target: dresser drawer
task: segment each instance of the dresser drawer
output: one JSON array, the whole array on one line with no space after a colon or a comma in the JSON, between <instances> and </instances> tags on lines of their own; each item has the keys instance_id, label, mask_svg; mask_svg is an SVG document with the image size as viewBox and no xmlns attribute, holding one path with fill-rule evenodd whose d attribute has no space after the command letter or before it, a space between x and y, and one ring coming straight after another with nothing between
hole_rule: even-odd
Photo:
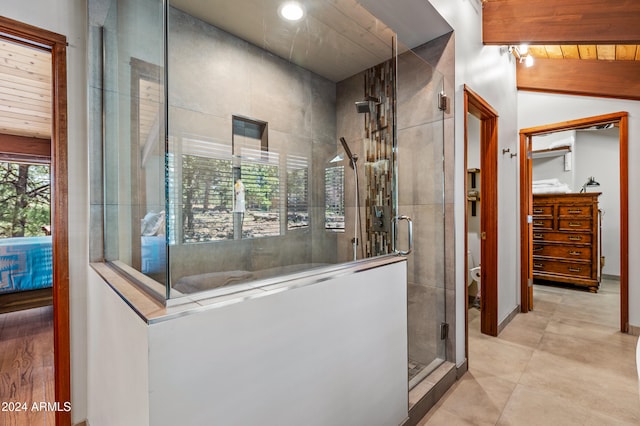
<instances>
[{"instance_id":1,"label":"dresser drawer","mask_svg":"<svg viewBox=\"0 0 640 426\"><path fill-rule=\"evenodd\" d=\"M533 255L538 256L560 258L571 260L580 260L591 261L592 251L591 246L576 246L558 245L534 244L533 249Z\"/></svg>"},{"instance_id":2,"label":"dresser drawer","mask_svg":"<svg viewBox=\"0 0 640 426\"><path fill-rule=\"evenodd\" d=\"M592 205L559 205L558 210L558 216L592 216Z\"/></svg>"},{"instance_id":3,"label":"dresser drawer","mask_svg":"<svg viewBox=\"0 0 640 426\"><path fill-rule=\"evenodd\" d=\"M533 208L533 215L536 216L547 216L552 217L553 215L553 205L534 205Z\"/></svg>"},{"instance_id":4,"label":"dresser drawer","mask_svg":"<svg viewBox=\"0 0 640 426\"><path fill-rule=\"evenodd\" d=\"M541 241L560 242L575 244L590 244L592 241L592 234L586 233L578 233L556 232L547 232L534 230L533 235L534 244Z\"/></svg>"},{"instance_id":5,"label":"dresser drawer","mask_svg":"<svg viewBox=\"0 0 640 426\"><path fill-rule=\"evenodd\" d=\"M590 278L592 270L590 263L577 263L535 259L534 257L533 264L533 269L534 273L545 273L569 275L579 277Z\"/></svg>"},{"instance_id":6,"label":"dresser drawer","mask_svg":"<svg viewBox=\"0 0 640 426\"><path fill-rule=\"evenodd\" d=\"M542 219L534 217L533 220L533 228L536 229L540 229L553 230L553 219Z\"/></svg>"},{"instance_id":7,"label":"dresser drawer","mask_svg":"<svg viewBox=\"0 0 640 426\"><path fill-rule=\"evenodd\" d=\"M592 223L591 219L586 218L582 217L583 218L572 218L574 219L566 218L560 218L558 221L558 230L565 231L574 231L578 230L591 231L592 229Z\"/></svg>"}]
</instances>

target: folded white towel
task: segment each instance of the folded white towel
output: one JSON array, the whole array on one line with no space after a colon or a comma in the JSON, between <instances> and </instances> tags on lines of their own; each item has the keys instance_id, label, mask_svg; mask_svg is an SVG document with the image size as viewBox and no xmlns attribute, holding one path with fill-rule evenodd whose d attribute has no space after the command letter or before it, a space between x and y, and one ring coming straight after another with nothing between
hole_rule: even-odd
<instances>
[{"instance_id":1,"label":"folded white towel","mask_svg":"<svg viewBox=\"0 0 640 426\"><path fill-rule=\"evenodd\" d=\"M546 179L533 181L532 184L534 186L556 186L561 185L560 181L556 178L551 178L553 179Z\"/></svg>"}]
</instances>

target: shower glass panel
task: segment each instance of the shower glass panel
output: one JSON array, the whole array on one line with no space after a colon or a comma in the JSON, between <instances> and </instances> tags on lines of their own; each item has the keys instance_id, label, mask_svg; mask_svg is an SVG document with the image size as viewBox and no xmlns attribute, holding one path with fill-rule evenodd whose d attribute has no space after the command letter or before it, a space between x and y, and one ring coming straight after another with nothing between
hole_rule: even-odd
<instances>
[{"instance_id":1,"label":"shower glass panel","mask_svg":"<svg viewBox=\"0 0 640 426\"><path fill-rule=\"evenodd\" d=\"M412 387L446 359L445 341L440 338L445 317L444 146L444 113L438 106L445 79L428 63L429 43L409 50L388 27L356 1L308 1L300 22L285 22L278 13L277 0L196 2L173 0L90 0L90 100L101 107L91 110L92 234L92 261L106 261L167 303L236 291L251 282L387 254L408 248L407 230L393 221L400 214L413 218L414 250L408 257L408 299L409 377Z\"/></svg>"},{"instance_id":2,"label":"shower glass panel","mask_svg":"<svg viewBox=\"0 0 640 426\"><path fill-rule=\"evenodd\" d=\"M439 108L439 97L444 89L444 77L424 59L429 54L429 43L398 55L398 104L397 125L398 209L401 214L410 216L413 220L414 234L414 249L408 256L408 318L409 384L411 389L446 359L445 339L441 339L441 328L445 320L445 220L444 129L444 111ZM407 247L406 232L399 231L398 245L401 250Z\"/></svg>"},{"instance_id":3,"label":"shower glass panel","mask_svg":"<svg viewBox=\"0 0 640 426\"><path fill-rule=\"evenodd\" d=\"M168 161L167 212L169 241L168 276L170 299L209 290L224 291L232 285L393 253L392 220L397 210L393 197L396 98L395 34L355 1L340 2L318 1L305 2L302 21L287 21L278 14L279 1L221 2L200 7L182 0L169 1L167 28Z\"/></svg>"},{"instance_id":4,"label":"shower glass panel","mask_svg":"<svg viewBox=\"0 0 640 426\"><path fill-rule=\"evenodd\" d=\"M146 281L150 289L164 298L166 294L166 258L165 135L166 131L164 45L164 6L161 0L125 1L112 0L90 2L90 30L91 56L90 81L92 102L102 105L102 111L95 109L91 112L91 130L94 139L102 141L102 147L92 147L91 160L93 182L102 184L102 193L92 189L92 229L98 228L97 217L102 216L103 259L130 274L141 274L152 279ZM99 216L94 202L102 207ZM92 259L99 257L92 253Z\"/></svg>"},{"instance_id":5,"label":"shower glass panel","mask_svg":"<svg viewBox=\"0 0 640 426\"><path fill-rule=\"evenodd\" d=\"M302 23L281 21L276 1L244 2L220 1L215 8L174 0L166 4L159 0L90 0L91 96L103 107L92 112L90 125L95 139L103 142L92 153L92 229L102 229L104 252L91 254L94 261L104 259L168 303L240 289L255 281L388 254L408 248L406 227L393 221L400 214L412 217L414 226L414 251L408 256L409 374L413 385L445 359L444 340L439 339L445 304L444 234L443 111L438 109L438 98L444 79L424 58L425 46L407 49L392 31L357 2L308 1Z\"/></svg>"}]
</instances>

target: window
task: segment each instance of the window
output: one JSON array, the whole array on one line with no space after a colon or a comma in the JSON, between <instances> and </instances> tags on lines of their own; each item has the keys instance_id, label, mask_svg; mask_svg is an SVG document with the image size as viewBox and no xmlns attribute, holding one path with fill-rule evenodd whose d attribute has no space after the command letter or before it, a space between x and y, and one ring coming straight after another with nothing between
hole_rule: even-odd
<instances>
[{"instance_id":1,"label":"window","mask_svg":"<svg viewBox=\"0 0 640 426\"><path fill-rule=\"evenodd\" d=\"M231 146L210 141L184 138L182 145L181 167L182 195L182 210L181 214L183 235L183 243L201 242L232 239L234 234L232 213L233 207L233 179ZM169 169L173 168L171 158L169 158Z\"/></svg>"},{"instance_id":2,"label":"window","mask_svg":"<svg viewBox=\"0 0 640 426\"><path fill-rule=\"evenodd\" d=\"M330 167L325 169L325 229L336 231L344 231L345 227L344 216L344 166Z\"/></svg>"},{"instance_id":3,"label":"window","mask_svg":"<svg viewBox=\"0 0 640 426\"><path fill-rule=\"evenodd\" d=\"M233 116L233 174L235 191L234 210L235 214L234 221L235 234L236 238L254 238L281 235L280 162L280 154L269 149L267 123L243 117Z\"/></svg>"},{"instance_id":4,"label":"window","mask_svg":"<svg viewBox=\"0 0 640 426\"><path fill-rule=\"evenodd\" d=\"M303 156L287 155L287 229L292 229L308 227L309 223L308 198L308 158Z\"/></svg>"},{"instance_id":5,"label":"window","mask_svg":"<svg viewBox=\"0 0 640 426\"><path fill-rule=\"evenodd\" d=\"M0 237L4 238L13 237L22 237L41 236L50 234L50 165L7 162L0 162Z\"/></svg>"}]
</instances>

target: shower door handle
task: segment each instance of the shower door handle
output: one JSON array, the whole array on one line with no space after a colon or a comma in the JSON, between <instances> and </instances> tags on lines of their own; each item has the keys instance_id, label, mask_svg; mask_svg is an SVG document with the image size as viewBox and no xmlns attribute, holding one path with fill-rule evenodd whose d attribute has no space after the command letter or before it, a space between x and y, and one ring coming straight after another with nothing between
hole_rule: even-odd
<instances>
[{"instance_id":1,"label":"shower door handle","mask_svg":"<svg viewBox=\"0 0 640 426\"><path fill-rule=\"evenodd\" d=\"M406 220L408 227L408 250L404 251L394 248L395 253L403 256L407 256L412 252L413 248L413 227L412 220L410 217L402 215L403 216L397 216L394 218L395 234L396 241L397 239L398 231L397 233L398 223L402 220Z\"/></svg>"}]
</instances>

